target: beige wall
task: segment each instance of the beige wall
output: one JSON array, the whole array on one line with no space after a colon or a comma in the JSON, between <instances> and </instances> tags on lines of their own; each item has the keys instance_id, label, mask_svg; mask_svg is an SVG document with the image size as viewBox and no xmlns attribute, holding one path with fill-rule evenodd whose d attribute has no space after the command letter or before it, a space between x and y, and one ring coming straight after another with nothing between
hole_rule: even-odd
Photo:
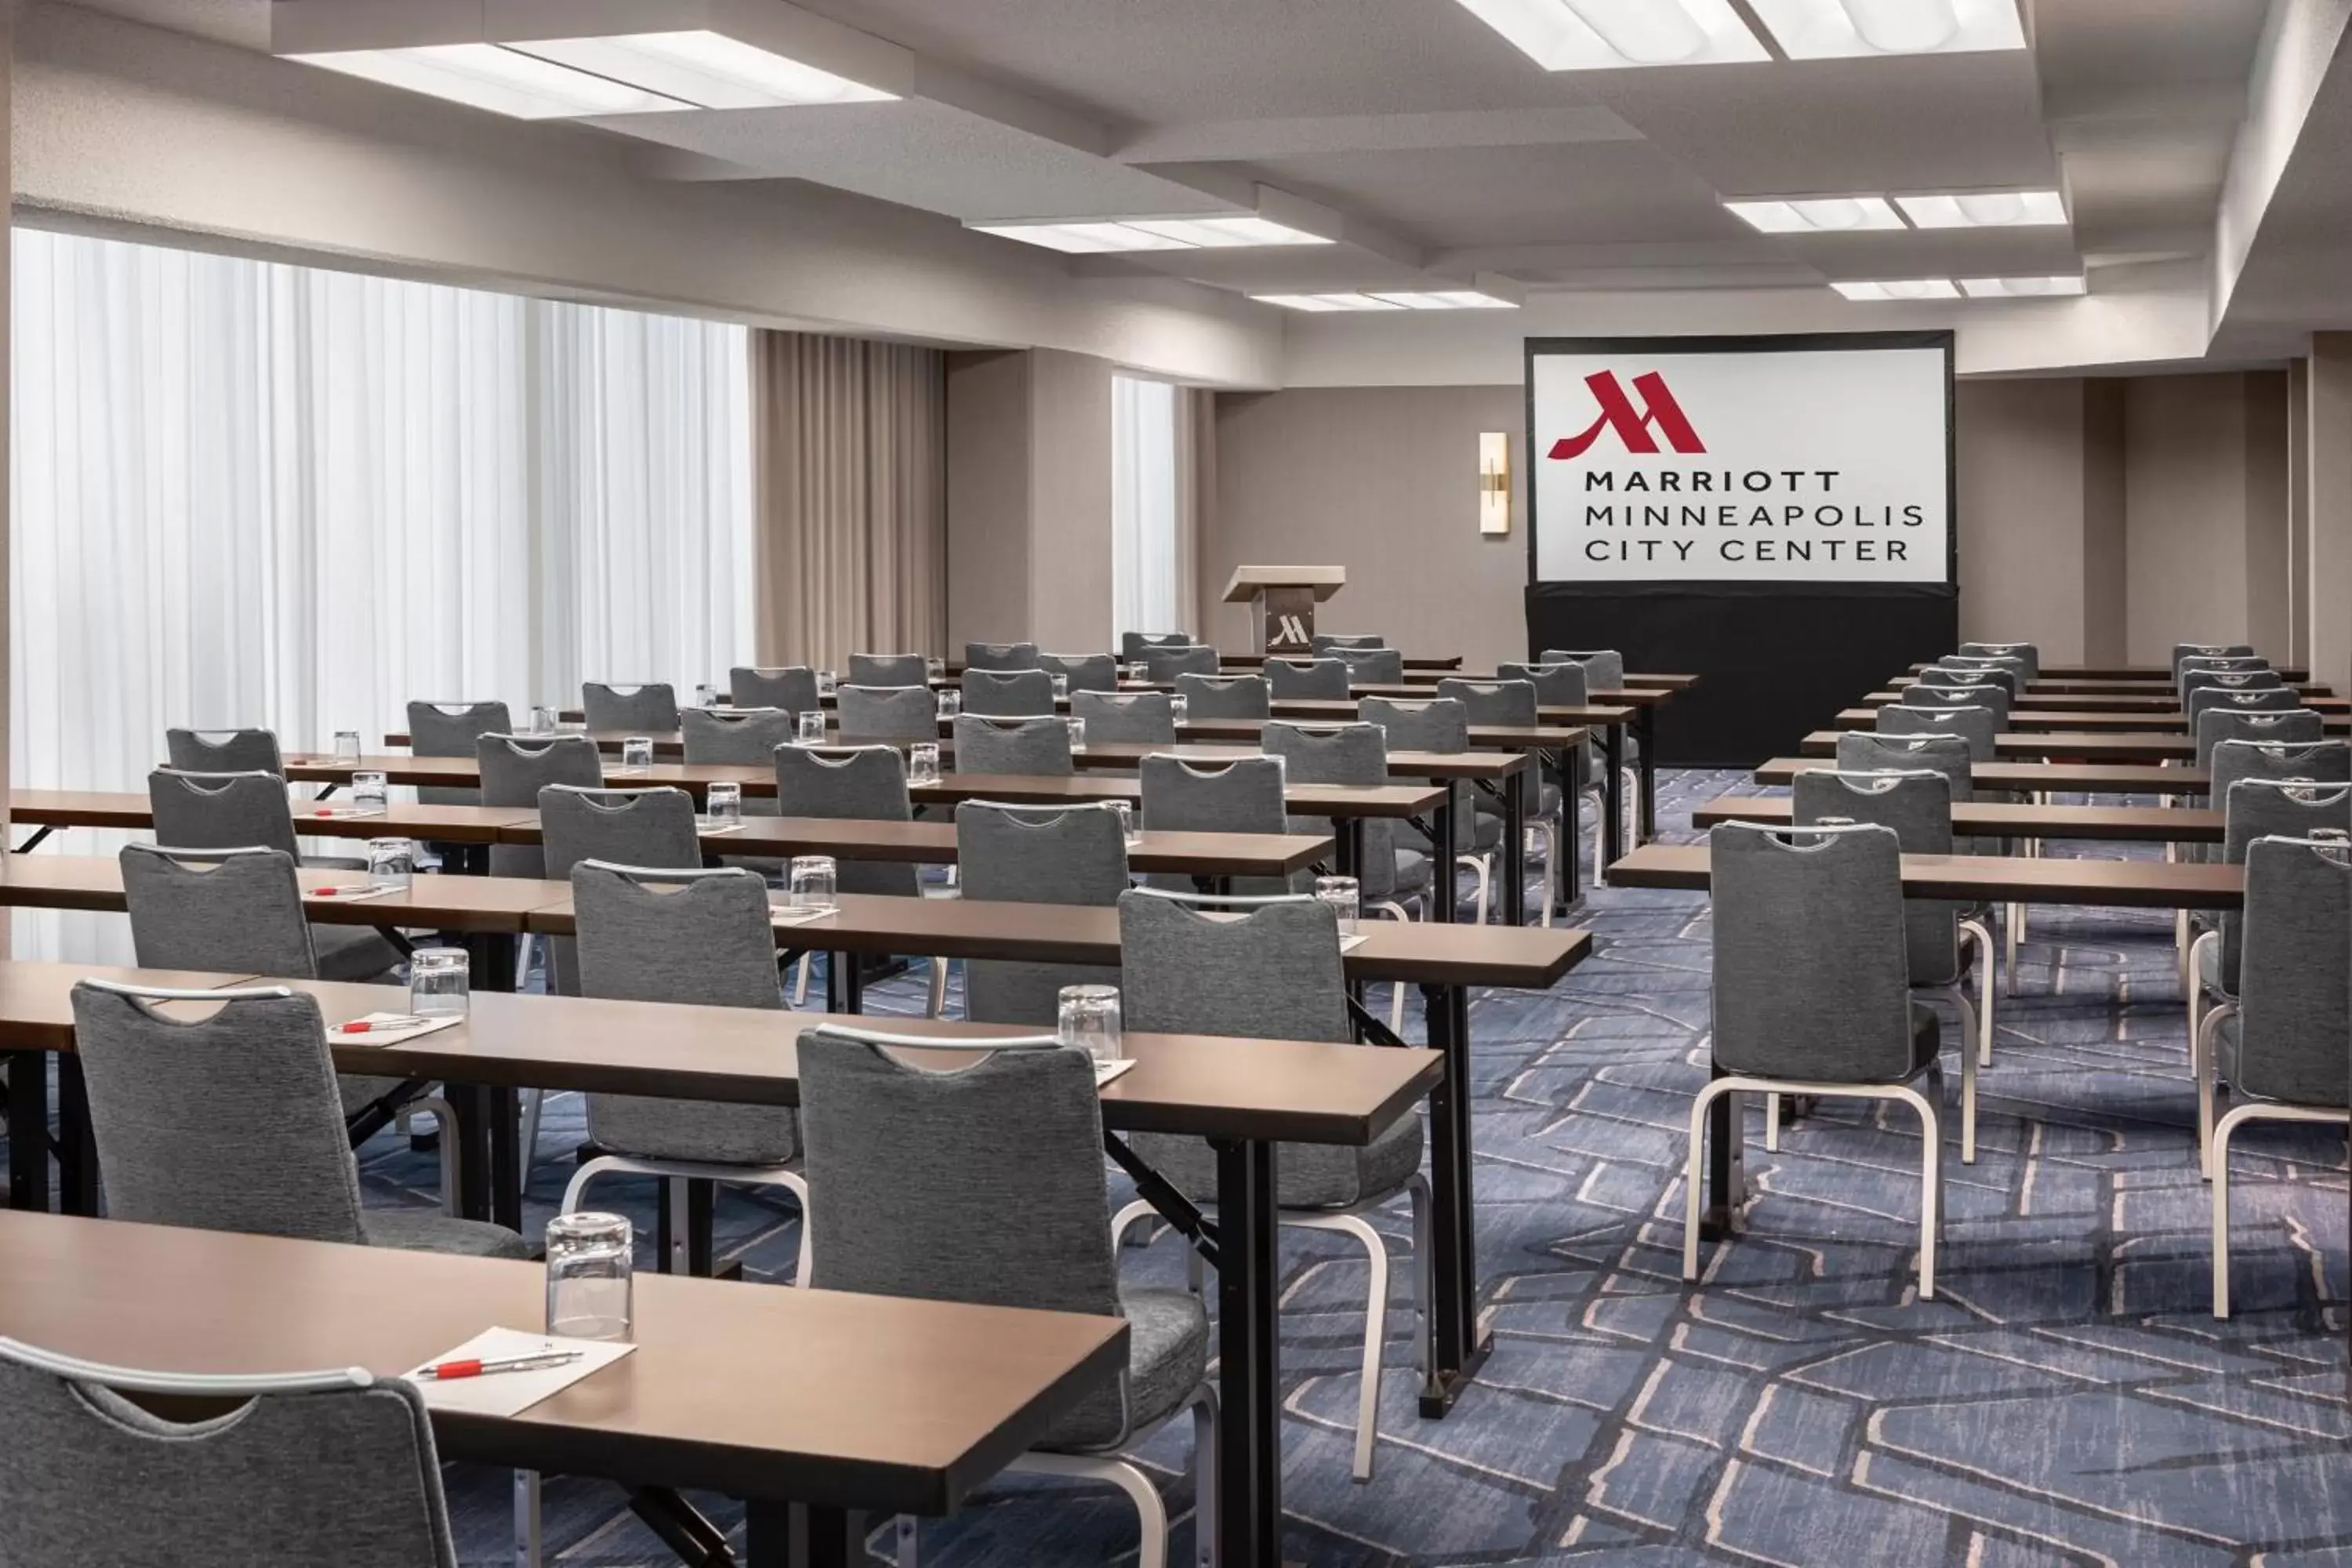
<instances>
[{"instance_id":1,"label":"beige wall","mask_svg":"<svg viewBox=\"0 0 2352 1568\"><path fill-rule=\"evenodd\" d=\"M2240 641L2248 634L2245 531L2246 462L2243 376L2184 375L2135 380L2126 391L2126 573L2129 595L2126 657L2133 663L2163 664L2175 643L2184 640Z\"/></svg>"},{"instance_id":2,"label":"beige wall","mask_svg":"<svg viewBox=\"0 0 2352 1568\"><path fill-rule=\"evenodd\" d=\"M955 653L971 640L1003 640L1029 625L1030 505L1029 418L1030 359L1025 352L950 353L947 357L948 647Z\"/></svg>"},{"instance_id":3,"label":"beige wall","mask_svg":"<svg viewBox=\"0 0 2352 1568\"><path fill-rule=\"evenodd\" d=\"M2091 496L2087 477L2084 383L2068 379L1960 383L1956 391L1956 450L1962 637L1979 640L2034 642L2049 663L2082 662L2085 659L2086 513Z\"/></svg>"},{"instance_id":4,"label":"beige wall","mask_svg":"<svg viewBox=\"0 0 2352 1568\"><path fill-rule=\"evenodd\" d=\"M2344 689L2352 676L2352 333L2315 333L2309 364L2307 453L2311 538L2309 561L2310 663L2315 678Z\"/></svg>"},{"instance_id":5,"label":"beige wall","mask_svg":"<svg viewBox=\"0 0 2352 1568\"><path fill-rule=\"evenodd\" d=\"M2084 383L2084 583L2083 646L2085 663L2117 665L2126 658L2128 605L2126 490L2126 383L2114 379L2095 379Z\"/></svg>"}]
</instances>

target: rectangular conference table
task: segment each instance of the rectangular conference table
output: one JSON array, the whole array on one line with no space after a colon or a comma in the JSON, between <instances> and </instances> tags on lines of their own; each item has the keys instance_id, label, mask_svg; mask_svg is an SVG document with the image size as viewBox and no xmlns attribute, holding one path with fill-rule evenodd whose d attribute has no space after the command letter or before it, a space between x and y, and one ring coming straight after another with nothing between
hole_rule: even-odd
<instances>
[{"instance_id":1,"label":"rectangular conference table","mask_svg":"<svg viewBox=\"0 0 2352 1568\"><path fill-rule=\"evenodd\" d=\"M2126 842L2220 843L2225 840L2225 819L2222 812L2200 808L2073 805L1987 802L1956 802L1952 807L1952 827L1959 837L2017 839L2066 839ZM1702 829L1732 821L1786 827L1793 823L1793 800L1787 796L1726 796L1701 805L1692 812L1692 826Z\"/></svg>"},{"instance_id":2,"label":"rectangular conference table","mask_svg":"<svg viewBox=\"0 0 2352 1568\"><path fill-rule=\"evenodd\" d=\"M2142 731L2115 733L2056 732L2003 732L1994 737L1996 753L2004 758L2142 763L2194 760L2197 755L2197 740L2184 733L2158 733ZM1809 756L1835 756L1839 730L1810 731L1801 742L1800 752ZM1856 729L1867 729L1866 721Z\"/></svg>"},{"instance_id":3,"label":"rectangular conference table","mask_svg":"<svg viewBox=\"0 0 2352 1568\"><path fill-rule=\"evenodd\" d=\"M2043 665L2036 672L2037 680L2095 680L2099 681L2158 680L2169 683L2176 678L2171 667L2158 665L2121 666L2069 666ZM2309 680L2310 671L2305 668L2275 664L2272 668L2284 681L2296 682ZM1915 675L1929 666L1927 660L1911 664L1908 670Z\"/></svg>"},{"instance_id":4,"label":"rectangular conference table","mask_svg":"<svg viewBox=\"0 0 2352 1568\"><path fill-rule=\"evenodd\" d=\"M2132 763L1979 762L1971 767L1972 783L1978 789L2029 792L2176 795L2202 795L2210 792L2210 776L2206 770L2188 766L2171 767ZM1822 769L1830 759L1821 755L1770 758L1753 770L1754 783L1769 785L1790 785L1799 772Z\"/></svg>"},{"instance_id":5,"label":"rectangular conference table","mask_svg":"<svg viewBox=\"0 0 2352 1568\"><path fill-rule=\"evenodd\" d=\"M2011 708L2008 716L2008 727L2014 731L2071 731L2088 734L2122 733L2189 733L2188 717L2176 704L2168 709L2127 712L2059 711L2025 707ZM2324 732L2332 736L2352 734L2352 716L2343 710L2343 700L2318 700L2335 703L2335 710L2322 710ZM1836 723L1846 728L1871 728L1876 721L1877 706L1844 709L1836 715Z\"/></svg>"},{"instance_id":6,"label":"rectangular conference table","mask_svg":"<svg viewBox=\"0 0 2352 1568\"><path fill-rule=\"evenodd\" d=\"M746 1502L746 1568L845 1568L866 1561L864 1514L949 1513L1125 1365L1129 1326L1118 1319L641 1274L635 1286L633 1352L511 1417L436 1412L430 1419L441 1458L613 1480L668 1539L720 1540L717 1530L677 1494L690 1489L727 1493ZM173 1373L247 1374L353 1366L393 1379L493 1325L533 1329L544 1322L544 1269L538 1264L55 1215L0 1213L0 1336L103 1363Z\"/></svg>"},{"instance_id":7,"label":"rectangular conference table","mask_svg":"<svg viewBox=\"0 0 2352 1568\"><path fill-rule=\"evenodd\" d=\"M2011 704L2011 714L2159 714L2185 718L2179 692L2168 685L2135 693L2096 695L2042 692L2032 686ZM2352 712L2352 700L2327 695L2323 688L2299 690L2303 705L2324 714L2341 716ZM1864 704L1873 708L1904 702L1915 683L1898 680L1886 689L1867 693Z\"/></svg>"}]
</instances>

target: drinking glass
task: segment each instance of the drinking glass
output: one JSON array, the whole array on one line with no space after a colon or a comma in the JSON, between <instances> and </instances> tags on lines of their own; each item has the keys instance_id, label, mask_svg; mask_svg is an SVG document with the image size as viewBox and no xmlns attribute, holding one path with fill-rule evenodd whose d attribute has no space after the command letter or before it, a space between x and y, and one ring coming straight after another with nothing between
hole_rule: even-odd
<instances>
[{"instance_id":1,"label":"drinking glass","mask_svg":"<svg viewBox=\"0 0 2352 1568\"><path fill-rule=\"evenodd\" d=\"M604 1341L627 1341L633 1331L633 1231L628 1218L615 1215L582 1211L560 1215L549 1222L546 1233L547 1331L567 1337Z\"/></svg>"},{"instance_id":2,"label":"drinking glass","mask_svg":"<svg viewBox=\"0 0 2352 1568\"><path fill-rule=\"evenodd\" d=\"M409 982L409 1013L422 1017L465 1016L469 1009L469 955L463 948L430 947L416 949L411 956Z\"/></svg>"},{"instance_id":3,"label":"drinking glass","mask_svg":"<svg viewBox=\"0 0 2352 1568\"><path fill-rule=\"evenodd\" d=\"M718 694L714 686L706 683L697 685L695 696L696 707L708 710L718 706Z\"/></svg>"},{"instance_id":4,"label":"drinking glass","mask_svg":"<svg viewBox=\"0 0 2352 1568\"><path fill-rule=\"evenodd\" d=\"M1120 992L1115 987L1093 984L1062 987L1058 994L1058 1028L1060 1042L1065 1047L1084 1048L1098 1063L1115 1062L1122 1058Z\"/></svg>"},{"instance_id":5,"label":"drinking glass","mask_svg":"<svg viewBox=\"0 0 2352 1568\"><path fill-rule=\"evenodd\" d=\"M1179 692L1170 697L1170 710L1172 723L1181 727L1188 721L1189 698Z\"/></svg>"},{"instance_id":6,"label":"drinking glass","mask_svg":"<svg viewBox=\"0 0 2352 1568\"><path fill-rule=\"evenodd\" d=\"M1086 721L1079 717L1071 717L1065 720L1070 748L1073 752L1084 751L1086 742Z\"/></svg>"},{"instance_id":7,"label":"drinking glass","mask_svg":"<svg viewBox=\"0 0 2352 1568\"><path fill-rule=\"evenodd\" d=\"M822 668L815 671L816 687L820 698L835 695L837 689L837 677L835 672L829 668Z\"/></svg>"},{"instance_id":8,"label":"drinking glass","mask_svg":"<svg viewBox=\"0 0 2352 1568\"><path fill-rule=\"evenodd\" d=\"M1055 672L1050 676L1053 697L1058 702L1066 701L1069 696L1069 676L1066 673Z\"/></svg>"},{"instance_id":9,"label":"drinking glass","mask_svg":"<svg viewBox=\"0 0 2352 1568\"><path fill-rule=\"evenodd\" d=\"M908 783L911 785L924 785L939 784L940 777L940 749L937 742L923 742L911 744L908 750Z\"/></svg>"},{"instance_id":10,"label":"drinking glass","mask_svg":"<svg viewBox=\"0 0 2352 1568\"><path fill-rule=\"evenodd\" d=\"M938 656L928 656L925 662L927 682L935 685L943 679L946 672L945 660Z\"/></svg>"},{"instance_id":11,"label":"drinking glass","mask_svg":"<svg viewBox=\"0 0 2352 1568\"><path fill-rule=\"evenodd\" d=\"M955 688L942 688L938 691L937 705L937 716L942 720L951 720L961 712L961 694L960 689Z\"/></svg>"},{"instance_id":12,"label":"drinking glass","mask_svg":"<svg viewBox=\"0 0 2352 1568\"><path fill-rule=\"evenodd\" d=\"M1343 936L1354 934L1360 930L1360 889L1358 879L1349 876L1323 876L1315 879L1314 894L1318 900L1331 905L1337 916L1339 931Z\"/></svg>"},{"instance_id":13,"label":"drinking glass","mask_svg":"<svg viewBox=\"0 0 2352 1568\"><path fill-rule=\"evenodd\" d=\"M1149 680L1149 665L1139 662L1131 662L1122 667L1121 673L1123 680L1133 682L1141 682Z\"/></svg>"},{"instance_id":14,"label":"drinking glass","mask_svg":"<svg viewBox=\"0 0 2352 1568\"><path fill-rule=\"evenodd\" d=\"M826 721L823 710L811 709L801 711L795 717L795 739L797 743L803 746L823 745L826 732Z\"/></svg>"},{"instance_id":15,"label":"drinking glass","mask_svg":"<svg viewBox=\"0 0 2352 1568\"><path fill-rule=\"evenodd\" d=\"M837 909L835 860L830 856L811 855L792 858L790 868L790 907L800 910L829 912Z\"/></svg>"},{"instance_id":16,"label":"drinking glass","mask_svg":"<svg viewBox=\"0 0 2352 1568\"><path fill-rule=\"evenodd\" d=\"M556 732L560 734L585 733L587 728L584 719L570 719L559 718L555 727Z\"/></svg>"},{"instance_id":17,"label":"drinking glass","mask_svg":"<svg viewBox=\"0 0 2352 1568\"><path fill-rule=\"evenodd\" d=\"M1131 849L1140 845L1141 834L1137 826L1132 804L1125 800L1113 800L1102 804L1117 817L1124 845Z\"/></svg>"},{"instance_id":18,"label":"drinking glass","mask_svg":"<svg viewBox=\"0 0 2352 1568\"><path fill-rule=\"evenodd\" d=\"M731 826L740 823L742 816L742 785L734 782L713 782L707 788L707 815L713 826Z\"/></svg>"},{"instance_id":19,"label":"drinking glass","mask_svg":"<svg viewBox=\"0 0 2352 1568\"><path fill-rule=\"evenodd\" d=\"M370 838L367 845L370 882L371 886L405 891L413 886L415 850L414 841L405 837Z\"/></svg>"},{"instance_id":20,"label":"drinking glass","mask_svg":"<svg viewBox=\"0 0 2352 1568\"><path fill-rule=\"evenodd\" d=\"M351 796L354 807L361 811L381 812L386 809L388 802L388 780L385 773L373 771L358 771L352 774Z\"/></svg>"},{"instance_id":21,"label":"drinking glass","mask_svg":"<svg viewBox=\"0 0 2352 1568\"><path fill-rule=\"evenodd\" d=\"M333 742L333 752L335 761L340 763L356 763L362 755L361 741L359 731L335 731Z\"/></svg>"},{"instance_id":22,"label":"drinking glass","mask_svg":"<svg viewBox=\"0 0 2352 1568\"><path fill-rule=\"evenodd\" d=\"M625 769L644 769L651 766L654 756L654 742L649 736L632 736L624 738L620 761Z\"/></svg>"},{"instance_id":23,"label":"drinking glass","mask_svg":"<svg viewBox=\"0 0 2352 1568\"><path fill-rule=\"evenodd\" d=\"M530 710L527 733L541 736L556 733L558 726L558 715L554 709L545 706L533 706Z\"/></svg>"}]
</instances>

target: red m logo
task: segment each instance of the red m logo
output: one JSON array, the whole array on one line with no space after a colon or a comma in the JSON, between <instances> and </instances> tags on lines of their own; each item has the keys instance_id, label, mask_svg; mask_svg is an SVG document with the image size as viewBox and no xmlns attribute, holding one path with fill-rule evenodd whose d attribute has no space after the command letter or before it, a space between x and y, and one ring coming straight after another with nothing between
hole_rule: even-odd
<instances>
[{"instance_id":1,"label":"red m logo","mask_svg":"<svg viewBox=\"0 0 2352 1568\"><path fill-rule=\"evenodd\" d=\"M1594 445L1604 428L1613 428L1629 453L1654 454L1661 450L1652 431L1663 433L1673 452L1688 455L1704 454L1706 449L1660 374L1653 371L1635 377L1633 384L1646 407L1639 412L1612 372L1603 371L1586 377L1601 412L1591 426L1575 437L1558 439L1548 455L1556 459L1580 458Z\"/></svg>"}]
</instances>

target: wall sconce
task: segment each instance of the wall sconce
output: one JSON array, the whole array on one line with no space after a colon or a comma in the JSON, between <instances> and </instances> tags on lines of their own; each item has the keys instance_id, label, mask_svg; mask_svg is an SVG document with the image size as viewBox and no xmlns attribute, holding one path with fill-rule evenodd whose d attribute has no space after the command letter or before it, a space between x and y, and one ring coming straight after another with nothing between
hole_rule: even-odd
<instances>
[{"instance_id":1,"label":"wall sconce","mask_svg":"<svg viewBox=\"0 0 2352 1568\"><path fill-rule=\"evenodd\" d=\"M1511 524L1511 490L1508 435L1505 432L1482 432L1479 437L1478 509L1479 532L1486 537L1508 535Z\"/></svg>"}]
</instances>

